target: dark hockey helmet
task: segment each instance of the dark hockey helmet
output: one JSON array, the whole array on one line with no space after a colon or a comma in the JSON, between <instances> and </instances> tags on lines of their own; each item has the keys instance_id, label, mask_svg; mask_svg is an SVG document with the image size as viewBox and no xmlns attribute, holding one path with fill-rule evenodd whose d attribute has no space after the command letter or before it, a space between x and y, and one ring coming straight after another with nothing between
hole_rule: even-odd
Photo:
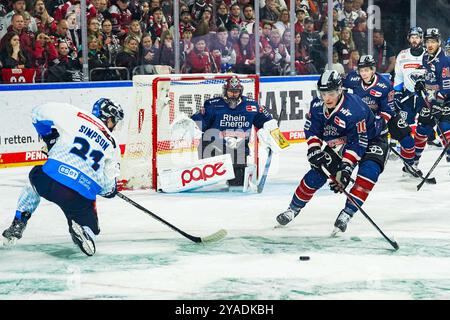
<instances>
[{"instance_id":1,"label":"dark hockey helmet","mask_svg":"<svg viewBox=\"0 0 450 320\"><path fill-rule=\"evenodd\" d=\"M441 34L438 28L428 28L425 32L424 37L425 41L428 39L434 39L438 41L439 42L441 38Z\"/></svg>"},{"instance_id":2,"label":"dark hockey helmet","mask_svg":"<svg viewBox=\"0 0 450 320\"><path fill-rule=\"evenodd\" d=\"M420 37L422 40L423 38L423 31L421 27L411 27L409 31L407 36L408 40L411 35L416 35Z\"/></svg>"},{"instance_id":3,"label":"dark hockey helmet","mask_svg":"<svg viewBox=\"0 0 450 320\"><path fill-rule=\"evenodd\" d=\"M327 91L340 90L342 87L342 79L338 72L335 70L326 70L320 77L317 83L317 89L320 91Z\"/></svg>"},{"instance_id":4,"label":"dark hockey helmet","mask_svg":"<svg viewBox=\"0 0 450 320\"><path fill-rule=\"evenodd\" d=\"M243 89L241 82L237 76L232 76L231 78L227 79L224 85L223 86L223 93L226 98L227 96L227 91L240 91L240 95L242 95Z\"/></svg>"},{"instance_id":5,"label":"dark hockey helmet","mask_svg":"<svg viewBox=\"0 0 450 320\"><path fill-rule=\"evenodd\" d=\"M450 50L450 37L449 37L446 42L445 47L446 50Z\"/></svg>"},{"instance_id":6,"label":"dark hockey helmet","mask_svg":"<svg viewBox=\"0 0 450 320\"><path fill-rule=\"evenodd\" d=\"M372 55L364 55L362 56L361 56L358 62L358 69L366 67L375 67L376 65L376 63Z\"/></svg>"},{"instance_id":7,"label":"dark hockey helmet","mask_svg":"<svg viewBox=\"0 0 450 320\"><path fill-rule=\"evenodd\" d=\"M124 114L123 109L120 104L117 103L110 99L105 98L101 98L95 102L93 106L92 113L94 115L105 123L108 118L112 118L112 120L115 124L124 119Z\"/></svg>"}]
</instances>

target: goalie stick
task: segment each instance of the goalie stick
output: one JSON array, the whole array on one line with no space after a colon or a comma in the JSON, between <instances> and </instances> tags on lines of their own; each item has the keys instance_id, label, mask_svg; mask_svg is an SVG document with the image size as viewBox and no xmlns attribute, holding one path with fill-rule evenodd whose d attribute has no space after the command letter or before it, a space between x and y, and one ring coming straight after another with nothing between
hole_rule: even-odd
<instances>
[{"instance_id":1,"label":"goalie stick","mask_svg":"<svg viewBox=\"0 0 450 320\"><path fill-rule=\"evenodd\" d=\"M152 212L142 206L118 191L117 195L122 199L136 207L149 215L155 219L161 222L190 240L196 243L208 243L217 241L223 239L227 234L226 230L222 229L212 234L205 237L199 237L191 235L185 232L171 224Z\"/></svg>"},{"instance_id":2,"label":"goalie stick","mask_svg":"<svg viewBox=\"0 0 450 320\"><path fill-rule=\"evenodd\" d=\"M358 209L364 216L377 230L391 245L395 250L399 250L399 246L396 241L392 240L384 234L384 233L378 226L362 208L353 197L351 194L344 189L343 192L346 196L350 202L358 208ZM322 170L326 175L333 183L339 184L334 176L332 176L330 172L327 170L325 166L322 166Z\"/></svg>"},{"instance_id":3,"label":"goalie stick","mask_svg":"<svg viewBox=\"0 0 450 320\"><path fill-rule=\"evenodd\" d=\"M264 167L264 171L259 182L257 186L257 192L261 194L264 188L267 177L271 163L273 152L271 148L269 148L268 157L266 161L266 163ZM281 119L285 109L282 108L277 122L278 128L280 125Z\"/></svg>"}]
</instances>

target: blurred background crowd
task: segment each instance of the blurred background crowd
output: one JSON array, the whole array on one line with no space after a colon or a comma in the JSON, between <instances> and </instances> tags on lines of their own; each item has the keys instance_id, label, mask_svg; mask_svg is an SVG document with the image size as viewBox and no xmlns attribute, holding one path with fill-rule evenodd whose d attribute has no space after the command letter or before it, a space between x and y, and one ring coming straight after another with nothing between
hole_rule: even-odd
<instances>
[{"instance_id":1,"label":"blurred background crowd","mask_svg":"<svg viewBox=\"0 0 450 320\"><path fill-rule=\"evenodd\" d=\"M328 44L328 0L224 0L220 1L208 0L72 0L0 0L0 69L4 84L14 70L20 69L25 82L67 82L83 80L83 49L87 51L88 73L84 78L91 81L126 80L137 74L172 73L220 73L231 72L269 76L317 74L328 68L328 51L332 48L332 68L343 74L355 69L360 56L368 53L368 43L373 42L373 56L377 62L377 71L384 73L393 73L397 53L408 46L406 37L410 24L410 0L373 1L381 10L381 23L368 34L368 0L333 0L332 18L333 23L332 46ZM447 37L448 21L449 1L436 0L432 6L417 0L417 25L423 27L440 27ZM84 49L82 44L81 13L86 15L87 40ZM86 13L82 12L80 1L86 1ZM173 3L179 3L176 11ZM260 23L256 33L256 21ZM254 37L258 33L259 41Z\"/></svg>"}]
</instances>

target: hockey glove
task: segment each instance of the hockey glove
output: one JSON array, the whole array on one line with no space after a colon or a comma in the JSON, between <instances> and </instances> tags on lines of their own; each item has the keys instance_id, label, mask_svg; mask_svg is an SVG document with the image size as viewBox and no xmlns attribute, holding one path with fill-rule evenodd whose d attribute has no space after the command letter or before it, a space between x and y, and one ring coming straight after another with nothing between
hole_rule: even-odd
<instances>
[{"instance_id":1,"label":"hockey glove","mask_svg":"<svg viewBox=\"0 0 450 320\"><path fill-rule=\"evenodd\" d=\"M325 167L327 164L326 154L322 151L320 147L315 146L308 149L307 157L312 167L320 170L323 164Z\"/></svg>"},{"instance_id":2,"label":"hockey glove","mask_svg":"<svg viewBox=\"0 0 450 320\"><path fill-rule=\"evenodd\" d=\"M52 128L51 131L51 133L47 135L42 137L42 139L45 143L46 144L46 148L42 148L42 152L47 155L56 142L58 137L60 136L57 130L58 129Z\"/></svg>"},{"instance_id":3,"label":"hockey glove","mask_svg":"<svg viewBox=\"0 0 450 320\"><path fill-rule=\"evenodd\" d=\"M416 93L420 94L418 95L420 96L422 92L426 92L425 81L422 79L420 79L416 81L414 89Z\"/></svg>"},{"instance_id":4,"label":"hockey glove","mask_svg":"<svg viewBox=\"0 0 450 320\"><path fill-rule=\"evenodd\" d=\"M110 199L110 198L114 198L117 194L118 193L117 182L116 182L112 191L108 192L104 194L101 194L102 197Z\"/></svg>"},{"instance_id":5,"label":"hockey glove","mask_svg":"<svg viewBox=\"0 0 450 320\"><path fill-rule=\"evenodd\" d=\"M394 107L396 112L399 113L400 113L402 109L402 105L401 100L403 99L403 95L404 96L402 91L395 91L394 96Z\"/></svg>"},{"instance_id":6,"label":"hockey glove","mask_svg":"<svg viewBox=\"0 0 450 320\"><path fill-rule=\"evenodd\" d=\"M342 193L348 185L350 183L352 171L353 171L353 168L349 163L345 162L341 162L341 163L335 177L337 184L333 182L330 183L330 189L332 190L336 193Z\"/></svg>"}]
</instances>

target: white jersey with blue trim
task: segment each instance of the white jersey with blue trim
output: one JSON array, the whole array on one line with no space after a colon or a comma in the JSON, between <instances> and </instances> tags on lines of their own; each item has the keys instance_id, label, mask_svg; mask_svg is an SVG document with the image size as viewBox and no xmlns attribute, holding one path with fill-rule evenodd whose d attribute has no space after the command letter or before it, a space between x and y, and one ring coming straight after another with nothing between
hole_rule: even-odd
<instances>
[{"instance_id":1,"label":"white jersey with blue trim","mask_svg":"<svg viewBox=\"0 0 450 320\"><path fill-rule=\"evenodd\" d=\"M411 53L411 49L409 48L401 51L398 55L396 59L395 69L394 86L394 91L401 91L406 90L410 92L414 92L415 83L418 77L425 74L425 70L421 69L423 65L422 63L424 50L421 55L416 56Z\"/></svg>"},{"instance_id":2,"label":"white jersey with blue trim","mask_svg":"<svg viewBox=\"0 0 450 320\"><path fill-rule=\"evenodd\" d=\"M93 115L72 105L65 103L46 103L32 109L33 124L40 135L44 136L50 133L53 128L57 129L60 136L49 152L47 161L43 167L44 172L55 180L79 193L86 198L95 200L97 194L104 194L113 190L115 186L115 181L119 174L120 150L113 135L103 122Z\"/></svg>"}]
</instances>

